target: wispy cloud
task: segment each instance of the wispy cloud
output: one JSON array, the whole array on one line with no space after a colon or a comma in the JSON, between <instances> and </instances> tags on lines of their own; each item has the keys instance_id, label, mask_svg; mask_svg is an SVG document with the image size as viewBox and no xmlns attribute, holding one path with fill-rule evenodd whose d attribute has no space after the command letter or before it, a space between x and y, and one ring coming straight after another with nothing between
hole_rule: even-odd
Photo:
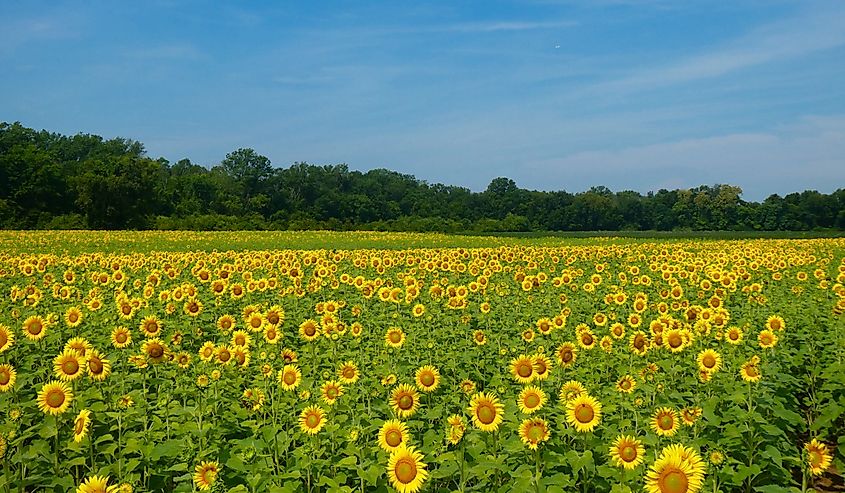
<instances>
[{"instance_id":1,"label":"wispy cloud","mask_svg":"<svg viewBox=\"0 0 845 493\"><path fill-rule=\"evenodd\" d=\"M602 150L574 153L563 157L527 163L518 173L527 178L521 182L525 186L547 188L549 183L583 183L582 188L602 183L616 190L631 188L646 191L664 187L691 187L703 184L726 183L740 185L746 192L745 199L759 200L769 193L787 193L799 190L816 188L821 184L827 184L826 193L845 184L845 167L842 160L845 155L845 114L831 117L805 117L789 125L770 132L741 133L682 139L676 141L629 147L615 151Z\"/></svg>"},{"instance_id":2,"label":"wispy cloud","mask_svg":"<svg viewBox=\"0 0 845 493\"><path fill-rule=\"evenodd\" d=\"M77 15L62 16L58 15L46 15L37 17L12 19L5 21L0 20L0 54L7 53L12 53L22 46L35 41L47 41L76 38L81 36L82 31L77 24L79 20Z\"/></svg>"},{"instance_id":3,"label":"wispy cloud","mask_svg":"<svg viewBox=\"0 0 845 493\"><path fill-rule=\"evenodd\" d=\"M129 58L141 59L164 60L196 60L207 56L193 44L177 42L175 43L150 45L135 49L130 49L125 51L125 55Z\"/></svg>"},{"instance_id":4,"label":"wispy cloud","mask_svg":"<svg viewBox=\"0 0 845 493\"><path fill-rule=\"evenodd\" d=\"M577 21L569 20L561 21L547 21L543 22L529 21L496 21L465 23L438 25L420 28L422 30L453 32L480 32L521 31L564 28L578 25Z\"/></svg>"},{"instance_id":5,"label":"wispy cloud","mask_svg":"<svg viewBox=\"0 0 845 493\"><path fill-rule=\"evenodd\" d=\"M717 77L747 68L779 60L801 57L817 51L838 47L845 44L845 4L839 2L835 7L814 12L795 18L784 20L761 27L742 37L715 50L695 55L675 63L640 70L618 79L598 84L592 88L601 91L633 91L663 87L688 82Z\"/></svg>"}]
</instances>

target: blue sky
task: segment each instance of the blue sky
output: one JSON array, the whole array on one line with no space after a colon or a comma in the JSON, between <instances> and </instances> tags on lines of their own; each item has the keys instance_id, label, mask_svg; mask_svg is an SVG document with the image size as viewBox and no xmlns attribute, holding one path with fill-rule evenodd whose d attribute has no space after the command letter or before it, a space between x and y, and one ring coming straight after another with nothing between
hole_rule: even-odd
<instances>
[{"instance_id":1,"label":"blue sky","mask_svg":"<svg viewBox=\"0 0 845 493\"><path fill-rule=\"evenodd\" d=\"M595 185L642 191L723 183L740 185L747 201L812 188L826 193L845 186L845 2L758 0L547 0L511 2L493 1L469 2L173 2L2 2L0 8L0 120L71 134L80 132L139 139L152 157L183 158L211 167L237 147L252 147L283 168L298 160L318 164L346 163L353 169L389 168L428 180L483 190L493 177L509 176L524 188L578 192Z\"/></svg>"}]
</instances>

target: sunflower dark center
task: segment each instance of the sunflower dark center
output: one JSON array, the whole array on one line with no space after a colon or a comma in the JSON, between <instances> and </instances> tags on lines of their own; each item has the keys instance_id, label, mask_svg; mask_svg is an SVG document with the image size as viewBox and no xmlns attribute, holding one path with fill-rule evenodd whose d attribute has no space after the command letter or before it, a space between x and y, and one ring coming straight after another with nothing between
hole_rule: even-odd
<instances>
[{"instance_id":1,"label":"sunflower dark center","mask_svg":"<svg viewBox=\"0 0 845 493\"><path fill-rule=\"evenodd\" d=\"M660 479L660 489L662 493L687 493L689 486L689 479L683 471L675 469L669 469L663 473Z\"/></svg>"},{"instance_id":2,"label":"sunflower dark center","mask_svg":"<svg viewBox=\"0 0 845 493\"><path fill-rule=\"evenodd\" d=\"M496 416L496 409L491 404L487 403L482 403L477 409L476 414L480 422L486 425L491 424L495 420Z\"/></svg>"},{"instance_id":3,"label":"sunflower dark center","mask_svg":"<svg viewBox=\"0 0 845 493\"><path fill-rule=\"evenodd\" d=\"M63 372L68 375L72 375L77 373L79 369L79 365L77 360L75 358L64 361L61 367Z\"/></svg>"},{"instance_id":4,"label":"sunflower dark center","mask_svg":"<svg viewBox=\"0 0 845 493\"><path fill-rule=\"evenodd\" d=\"M622 460L626 462L630 462L634 461L637 457L637 452L636 447L630 444L624 444L619 451L619 455Z\"/></svg>"},{"instance_id":5,"label":"sunflower dark center","mask_svg":"<svg viewBox=\"0 0 845 493\"><path fill-rule=\"evenodd\" d=\"M407 410L412 408L414 401L412 396L408 395L402 395L398 400L398 407L403 410Z\"/></svg>"},{"instance_id":6,"label":"sunflower dark center","mask_svg":"<svg viewBox=\"0 0 845 493\"><path fill-rule=\"evenodd\" d=\"M51 390L46 396L45 400L48 406L52 408L60 408L65 401L65 395L63 391L57 389L55 390Z\"/></svg>"},{"instance_id":7,"label":"sunflower dark center","mask_svg":"<svg viewBox=\"0 0 845 493\"><path fill-rule=\"evenodd\" d=\"M392 429L387 431L385 438L387 444L392 447L396 447L400 445L402 441L402 436L400 430Z\"/></svg>"},{"instance_id":8,"label":"sunflower dark center","mask_svg":"<svg viewBox=\"0 0 845 493\"><path fill-rule=\"evenodd\" d=\"M525 378L530 377L534 370L532 365L524 362L519 364L517 368L517 374L521 377Z\"/></svg>"},{"instance_id":9,"label":"sunflower dark center","mask_svg":"<svg viewBox=\"0 0 845 493\"><path fill-rule=\"evenodd\" d=\"M595 415L593 408L587 404L579 404L575 410L575 419L581 423L588 423L592 421Z\"/></svg>"},{"instance_id":10,"label":"sunflower dark center","mask_svg":"<svg viewBox=\"0 0 845 493\"><path fill-rule=\"evenodd\" d=\"M404 484L410 483L417 477L417 467L415 461L411 458L401 458L396 464L394 470L398 481Z\"/></svg>"}]
</instances>

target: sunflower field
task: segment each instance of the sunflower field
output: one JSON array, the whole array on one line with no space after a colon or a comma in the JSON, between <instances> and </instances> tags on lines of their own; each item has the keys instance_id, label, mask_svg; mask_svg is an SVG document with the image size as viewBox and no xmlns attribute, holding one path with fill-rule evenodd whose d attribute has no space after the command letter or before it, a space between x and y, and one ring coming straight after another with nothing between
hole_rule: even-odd
<instances>
[{"instance_id":1,"label":"sunflower field","mask_svg":"<svg viewBox=\"0 0 845 493\"><path fill-rule=\"evenodd\" d=\"M327 235L324 249L296 249L297 233L287 233L285 246L224 249L226 234L236 243L239 233L217 234L210 249L196 232L183 250L174 249L182 233L143 234L143 248L131 249L131 233L121 233L122 248L109 248L109 233L55 233L38 233L37 249L27 242L28 233L2 233L0 263L0 492L403 492L645 492L649 493L845 491L845 240L523 240L472 239L472 246L442 245L443 235L411 235L417 247L401 247L407 235L375 248L362 232ZM331 246L342 235L345 249Z\"/></svg>"}]
</instances>

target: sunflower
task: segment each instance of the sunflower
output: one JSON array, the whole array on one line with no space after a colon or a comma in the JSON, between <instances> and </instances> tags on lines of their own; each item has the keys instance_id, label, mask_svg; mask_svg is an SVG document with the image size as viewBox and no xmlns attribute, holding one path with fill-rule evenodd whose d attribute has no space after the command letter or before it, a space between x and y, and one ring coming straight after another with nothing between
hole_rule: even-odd
<instances>
[{"instance_id":1,"label":"sunflower","mask_svg":"<svg viewBox=\"0 0 845 493\"><path fill-rule=\"evenodd\" d=\"M725 334L725 339L729 344L737 345L741 343L743 339L743 331L739 327L733 326L729 327Z\"/></svg>"},{"instance_id":2,"label":"sunflower","mask_svg":"<svg viewBox=\"0 0 845 493\"><path fill-rule=\"evenodd\" d=\"M181 352L174 356L173 362L181 369L186 369L190 367L191 360L191 356L187 353Z\"/></svg>"},{"instance_id":3,"label":"sunflower","mask_svg":"<svg viewBox=\"0 0 845 493\"><path fill-rule=\"evenodd\" d=\"M434 391L438 388L441 379L439 371L433 366L427 365L418 369L415 376L416 384L419 389L424 392L430 393Z\"/></svg>"},{"instance_id":4,"label":"sunflower","mask_svg":"<svg viewBox=\"0 0 845 493\"><path fill-rule=\"evenodd\" d=\"M57 415L66 412L70 405L73 399L73 395L70 388L65 382L57 381L53 381L43 385L38 395L37 402L41 411L47 414Z\"/></svg>"},{"instance_id":5,"label":"sunflower","mask_svg":"<svg viewBox=\"0 0 845 493\"><path fill-rule=\"evenodd\" d=\"M156 364L164 362L169 357L169 352L167 348L160 339L153 338L144 342L142 346L142 352L146 357L148 361Z\"/></svg>"},{"instance_id":6,"label":"sunflower","mask_svg":"<svg viewBox=\"0 0 845 493\"><path fill-rule=\"evenodd\" d=\"M469 379L465 379L460 382L459 386L461 390L464 394L469 395L473 394L476 390L476 386L475 382Z\"/></svg>"},{"instance_id":7,"label":"sunflower","mask_svg":"<svg viewBox=\"0 0 845 493\"><path fill-rule=\"evenodd\" d=\"M139 328L147 338L152 338L160 336L163 328L162 324L155 315L151 315L144 318L141 322Z\"/></svg>"},{"instance_id":8,"label":"sunflower","mask_svg":"<svg viewBox=\"0 0 845 493\"><path fill-rule=\"evenodd\" d=\"M567 402L566 406L567 412L567 422L571 425L579 432L591 432L600 423L602 406L600 402L587 394L583 394Z\"/></svg>"},{"instance_id":9,"label":"sunflower","mask_svg":"<svg viewBox=\"0 0 845 493\"><path fill-rule=\"evenodd\" d=\"M541 409L544 405L547 399L546 393L538 387L534 386L525 386L518 396L518 406L521 412L525 414L531 414Z\"/></svg>"},{"instance_id":10,"label":"sunflower","mask_svg":"<svg viewBox=\"0 0 845 493\"><path fill-rule=\"evenodd\" d=\"M682 409L680 414L681 418L681 422L686 426L693 426L698 419L702 414L703 410L699 407L688 407L683 409Z\"/></svg>"},{"instance_id":11,"label":"sunflower","mask_svg":"<svg viewBox=\"0 0 845 493\"><path fill-rule=\"evenodd\" d=\"M217 327L222 333L227 334L233 330L236 325L236 321L234 317L228 314L224 314L217 319Z\"/></svg>"},{"instance_id":12,"label":"sunflower","mask_svg":"<svg viewBox=\"0 0 845 493\"><path fill-rule=\"evenodd\" d=\"M218 462L208 462L204 461L195 466L195 471L193 477L193 481L196 487L200 490L210 490L215 483L219 472L220 466Z\"/></svg>"},{"instance_id":13,"label":"sunflower","mask_svg":"<svg viewBox=\"0 0 845 493\"><path fill-rule=\"evenodd\" d=\"M25 336L32 341L37 341L45 337L47 330L47 323L42 317L35 315L36 316L31 316L26 319L23 324L23 331Z\"/></svg>"},{"instance_id":14,"label":"sunflower","mask_svg":"<svg viewBox=\"0 0 845 493\"><path fill-rule=\"evenodd\" d=\"M616 391L623 393L632 393L636 386L636 380L630 375L626 374L617 381L616 386Z\"/></svg>"},{"instance_id":15,"label":"sunflower","mask_svg":"<svg viewBox=\"0 0 845 493\"><path fill-rule=\"evenodd\" d=\"M625 327L621 322L617 322L612 324L610 328L610 332L614 339L622 339L625 334Z\"/></svg>"},{"instance_id":16,"label":"sunflower","mask_svg":"<svg viewBox=\"0 0 845 493\"><path fill-rule=\"evenodd\" d=\"M385 334L385 342L387 346L395 348L401 348L405 341L406 337L404 333L401 328L395 327L390 327Z\"/></svg>"},{"instance_id":17,"label":"sunflower","mask_svg":"<svg viewBox=\"0 0 845 493\"><path fill-rule=\"evenodd\" d=\"M565 342L557 348L556 355L557 360L560 366L566 368L571 366L575 363L577 356L577 350L575 345L570 342Z\"/></svg>"},{"instance_id":18,"label":"sunflower","mask_svg":"<svg viewBox=\"0 0 845 493\"><path fill-rule=\"evenodd\" d=\"M613 444L610 448L610 455L614 463L619 467L630 470L635 468L645 460L645 450L641 441L633 436L620 435L614 440Z\"/></svg>"},{"instance_id":19,"label":"sunflower","mask_svg":"<svg viewBox=\"0 0 845 493\"><path fill-rule=\"evenodd\" d=\"M773 331L768 329L764 329L759 333L758 338L758 342L760 347L764 349L772 348L776 345L778 341L778 337Z\"/></svg>"},{"instance_id":20,"label":"sunflower","mask_svg":"<svg viewBox=\"0 0 845 493\"><path fill-rule=\"evenodd\" d=\"M412 447L403 444L392 452L389 458L387 468L388 476L393 487L400 493L414 493L420 490L424 482L428 476L426 469L426 464L422 462L423 455Z\"/></svg>"},{"instance_id":21,"label":"sunflower","mask_svg":"<svg viewBox=\"0 0 845 493\"><path fill-rule=\"evenodd\" d=\"M758 364L758 360L753 357L752 359L742 364L742 365L739 371L740 375L744 381L752 383L760 382L762 376Z\"/></svg>"},{"instance_id":22,"label":"sunflower","mask_svg":"<svg viewBox=\"0 0 845 493\"><path fill-rule=\"evenodd\" d=\"M401 384L392 390L390 404L395 413L401 418L407 418L413 415L419 407L419 395L416 389L412 386L408 384Z\"/></svg>"},{"instance_id":23,"label":"sunflower","mask_svg":"<svg viewBox=\"0 0 845 493\"><path fill-rule=\"evenodd\" d=\"M638 330L631 334L629 341L629 347L632 352L637 355L641 356L645 355L648 351L650 344L648 338L644 332Z\"/></svg>"},{"instance_id":24,"label":"sunflower","mask_svg":"<svg viewBox=\"0 0 845 493\"><path fill-rule=\"evenodd\" d=\"M535 380L545 380L549 377L552 364L548 357L543 354L536 354L532 357L534 358L535 376Z\"/></svg>"},{"instance_id":25,"label":"sunflower","mask_svg":"<svg viewBox=\"0 0 845 493\"><path fill-rule=\"evenodd\" d=\"M324 410L318 406L309 406L302 411L299 417L300 430L310 435L315 435L321 430L326 423L326 418Z\"/></svg>"},{"instance_id":26,"label":"sunflower","mask_svg":"<svg viewBox=\"0 0 845 493\"><path fill-rule=\"evenodd\" d=\"M227 345L222 344L215 347L215 362L221 365L227 365L231 363L233 359L232 352Z\"/></svg>"},{"instance_id":27,"label":"sunflower","mask_svg":"<svg viewBox=\"0 0 845 493\"><path fill-rule=\"evenodd\" d=\"M530 418L523 420L519 428L519 435L523 443L528 446L530 450L536 450L539 444L549 439L550 435L550 431L548 423L543 418Z\"/></svg>"},{"instance_id":28,"label":"sunflower","mask_svg":"<svg viewBox=\"0 0 845 493\"><path fill-rule=\"evenodd\" d=\"M311 342L318 338L320 334L319 324L313 319L308 319L301 323L299 327L299 333L302 338L307 342Z\"/></svg>"},{"instance_id":29,"label":"sunflower","mask_svg":"<svg viewBox=\"0 0 845 493\"><path fill-rule=\"evenodd\" d=\"M352 384L356 383L359 379L360 373L356 364L352 361L345 361L341 366L338 371L338 376L341 382L345 384Z\"/></svg>"},{"instance_id":30,"label":"sunflower","mask_svg":"<svg viewBox=\"0 0 845 493\"><path fill-rule=\"evenodd\" d=\"M575 380L571 380L564 383L561 388L559 392L559 396L560 400L564 402L568 402L586 393L586 389L583 384Z\"/></svg>"},{"instance_id":31,"label":"sunflower","mask_svg":"<svg viewBox=\"0 0 845 493\"><path fill-rule=\"evenodd\" d=\"M688 343L688 337L684 330L674 328L669 330L663 335L664 347L673 353L677 353L683 351Z\"/></svg>"},{"instance_id":32,"label":"sunflower","mask_svg":"<svg viewBox=\"0 0 845 493\"><path fill-rule=\"evenodd\" d=\"M14 388L15 383L17 374L15 368L10 364L2 364L0 367L0 393L6 392Z\"/></svg>"},{"instance_id":33,"label":"sunflower","mask_svg":"<svg viewBox=\"0 0 845 493\"><path fill-rule=\"evenodd\" d=\"M66 325L71 328L79 326L83 320L83 313L79 308L74 306L69 308L65 313L64 320Z\"/></svg>"},{"instance_id":34,"label":"sunflower","mask_svg":"<svg viewBox=\"0 0 845 493\"><path fill-rule=\"evenodd\" d=\"M251 346L252 339L248 332L241 330L235 330L231 336L230 342L232 346L237 346L245 348Z\"/></svg>"},{"instance_id":35,"label":"sunflower","mask_svg":"<svg viewBox=\"0 0 845 493\"><path fill-rule=\"evenodd\" d=\"M99 351L92 349L89 354L87 360L87 373L90 378L96 381L103 381L111 374L111 365L110 361L102 356Z\"/></svg>"},{"instance_id":36,"label":"sunflower","mask_svg":"<svg viewBox=\"0 0 845 493\"><path fill-rule=\"evenodd\" d=\"M91 414L90 410L82 409L74 420L73 441L78 443L82 441L88 433L91 422L90 416Z\"/></svg>"},{"instance_id":37,"label":"sunflower","mask_svg":"<svg viewBox=\"0 0 845 493\"><path fill-rule=\"evenodd\" d=\"M278 327L284 324L285 318L285 311L281 306L277 305L272 305L267 311L264 315L266 323L274 327Z\"/></svg>"},{"instance_id":38,"label":"sunflower","mask_svg":"<svg viewBox=\"0 0 845 493\"><path fill-rule=\"evenodd\" d=\"M119 489L118 485L109 486L108 484L109 476L99 476L95 475L88 478L76 488L76 493L118 493Z\"/></svg>"},{"instance_id":39,"label":"sunflower","mask_svg":"<svg viewBox=\"0 0 845 493\"><path fill-rule=\"evenodd\" d=\"M410 436L406 424L395 419L386 421L379 430L378 437L378 443L381 448L387 452L391 452L400 446L407 443Z\"/></svg>"},{"instance_id":40,"label":"sunflower","mask_svg":"<svg viewBox=\"0 0 845 493\"><path fill-rule=\"evenodd\" d=\"M81 357L85 357L87 354L93 347L89 341L84 338L80 337L74 337L69 339L65 345L63 350L71 350L75 352Z\"/></svg>"},{"instance_id":41,"label":"sunflower","mask_svg":"<svg viewBox=\"0 0 845 493\"><path fill-rule=\"evenodd\" d=\"M241 398L241 404L245 409L253 411L258 411L263 407L266 397L265 393L260 388L248 388L243 391Z\"/></svg>"},{"instance_id":42,"label":"sunflower","mask_svg":"<svg viewBox=\"0 0 845 493\"><path fill-rule=\"evenodd\" d=\"M698 493L701 489L704 478L705 464L697 452L688 447L676 444L665 447L647 472L645 480L646 493L673 493L677 492L690 493Z\"/></svg>"},{"instance_id":43,"label":"sunflower","mask_svg":"<svg viewBox=\"0 0 845 493\"><path fill-rule=\"evenodd\" d=\"M0 323L0 353L4 352L12 347L15 341L14 332L8 327Z\"/></svg>"},{"instance_id":44,"label":"sunflower","mask_svg":"<svg viewBox=\"0 0 845 493\"><path fill-rule=\"evenodd\" d=\"M719 353L712 349L707 349L700 352L697 358L698 366L700 370L712 374L718 372L722 364L722 359Z\"/></svg>"},{"instance_id":45,"label":"sunflower","mask_svg":"<svg viewBox=\"0 0 845 493\"><path fill-rule=\"evenodd\" d=\"M781 331L785 329L785 322L783 318L777 315L774 315L767 318L766 324L766 329L773 331Z\"/></svg>"},{"instance_id":46,"label":"sunflower","mask_svg":"<svg viewBox=\"0 0 845 493\"><path fill-rule=\"evenodd\" d=\"M300 383L303 375L297 365L285 365L278 373L278 381L284 391L291 391L296 389Z\"/></svg>"},{"instance_id":47,"label":"sunflower","mask_svg":"<svg viewBox=\"0 0 845 493\"><path fill-rule=\"evenodd\" d=\"M656 410L652 417L650 424L651 428L660 436L673 436L677 431L679 427L679 416L676 410L666 407L661 407Z\"/></svg>"},{"instance_id":48,"label":"sunflower","mask_svg":"<svg viewBox=\"0 0 845 493\"><path fill-rule=\"evenodd\" d=\"M810 442L805 444L804 449L807 454L807 463L811 475L815 476L823 474L829 467L832 461L832 457L825 443L819 441L818 439L814 438Z\"/></svg>"},{"instance_id":49,"label":"sunflower","mask_svg":"<svg viewBox=\"0 0 845 493\"><path fill-rule=\"evenodd\" d=\"M448 426L446 436L447 441L453 445L457 445L463 437L466 430L466 423L464 417L457 414L453 414L447 418L447 422Z\"/></svg>"},{"instance_id":50,"label":"sunflower","mask_svg":"<svg viewBox=\"0 0 845 493\"><path fill-rule=\"evenodd\" d=\"M510 372L514 380L522 384L532 383L536 376L536 368L534 358L522 354L510 361Z\"/></svg>"},{"instance_id":51,"label":"sunflower","mask_svg":"<svg viewBox=\"0 0 845 493\"><path fill-rule=\"evenodd\" d=\"M322 399L330 406L335 404L338 398L344 394L344 388L341 384L334 380L330 380L323 384L320 389Z\"/></svg>"},{"instance_id":52,"label":"sunflower","mask_svg":"<svg viewBox=\"0 0 845 493\"><path fill-rule=\"evenodd\" d=\"M481 346L486 344L487 340L487 338L483 330L478 329L473 332L473 341L476 345Z\"/></svg>"},{"instance_id":53,"label":"sunflower","mask_svg":"<svg viewBox=\"0 0 845 493\"><path fill-rule=\"evenodd\" d=\"M198 352L200 359L205 362L209 362L213 359L215 352L215 347L214 343L210 341L206 341L201 347Z\"/></svg>"},{"instance_id":54,"label":"sunflower","mask_svg":"<svg viewBox=\"0 0 845 493\"><path fill-rule=\"evenodd\" d=\"M71 349L65 349L62 353L54 358L54 373L56 377L63 381L70 382L82 376L84 372L86 362L84 357L79 356L77 352Z\"/></svg>"},{"instance_id":55,"label":"sunflower","mask_svg":"<svg viewBox=\"0 0 845 493\"><path fill-rule=\"evenodd\" d=\"M270 344L277 344L280 340L282 336L282 333L277 326L269 324L265 326L263 334L265 341Z\"/></svg>"},{"instance_id":56,"label":"sunflower","mask_svg":"<svg viewBox=\"0 0 845 493\"><path fill-rule=\"evenodd\" d=\"M473 424L482 431L489 432L496 432L503 420L504 410L504 406L494 394L481 392L474 395L470 401L469 412L471 413Z\"/></svg>"},{"instance_id":57,"label":"sunflower","mask_svg":"<svg viewBox=\"0 0 845 493\"><path fill-rule=\"evenodd\" d=\"M284 348L281 353L282 358L285 364L296 363L298 360L298 356L296 352L288 348Z\"/></svg>"},{"instance_id":58,"label":"sunflower","mask_svg":"<svg viewBox=\"0 0 845 493\"><path fill-rule=\"evenodd\" d=\"M189 316L193 317L197 317L201 314L203 310L203 306L202 302L196 299L190 299L184 304L183 309L184 313Z\"/></svg>"},{"instance_id":59,"label":"sunflower","mask_svg":"<svg viewBox=\"0 0 845 493\"><path fill-rule=\"evenodd\" d=\"M112 344L115 348L121 349L126 347L130 345L132 341L131 331L127 328L123 326L120 326L115 328L112 332L111 336Z\"/></svg>"},{"instance_id":60,"label":"sunflower","mask_svg":"<svg viewBox=\"0 0 845 493\"><path fill-rule=\"evenodd\" d=\"M588 350L593 348L596 343L596 339L591 329L588 327L583 329L578 332L578 342L581 348Z\"/></svg>"}]
</instances>

